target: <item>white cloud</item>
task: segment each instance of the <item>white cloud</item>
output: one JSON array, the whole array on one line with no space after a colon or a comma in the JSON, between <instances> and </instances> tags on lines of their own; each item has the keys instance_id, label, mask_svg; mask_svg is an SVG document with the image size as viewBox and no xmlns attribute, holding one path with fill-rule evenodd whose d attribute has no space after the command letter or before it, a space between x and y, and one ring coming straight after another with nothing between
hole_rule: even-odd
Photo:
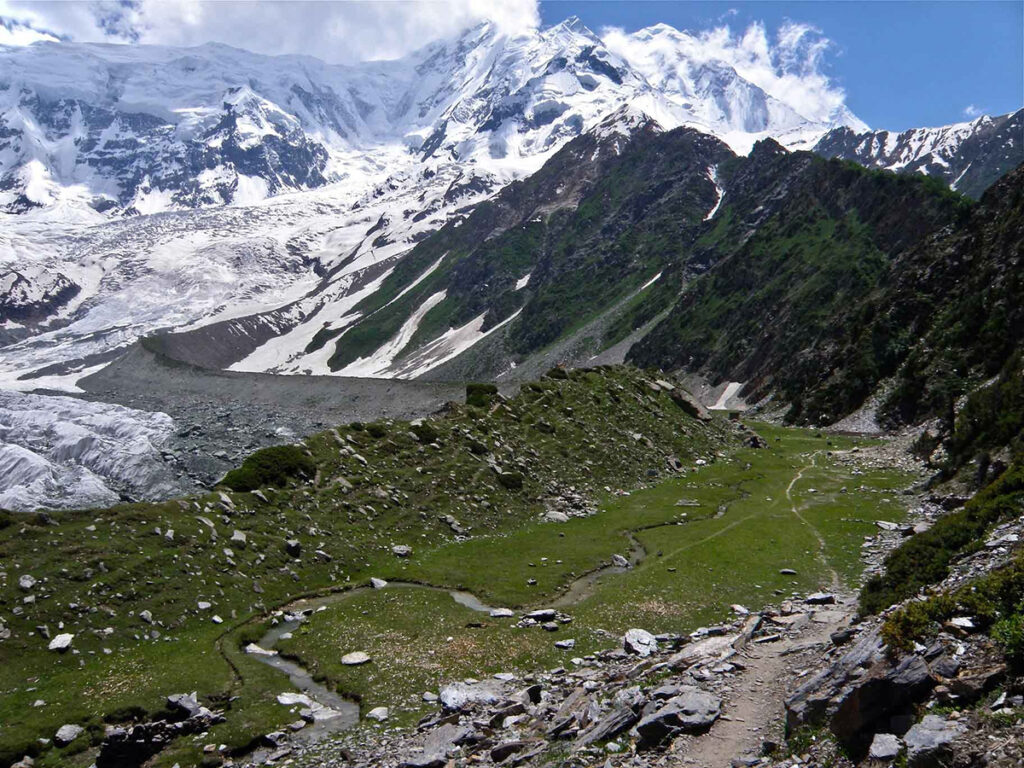
<instances>
[{"instance_id":1,"label":"white cloud","mask_svg":"<svg viewBox=\"0 0 1024 768\"><path fill-rule=\"evenodd\" d=\"M91 0L87 2L38 2L34 0L0 0L0 18L20 22L19 28L42 30L78 41L131 42L186 46L215 41L266 54L305 53L330 62L351 62L369 59L399 57L437 38L453 35L479 21L489 20L512 32L537 27L540 21L537 0L356 0L349 2L318 2L311 0L275 0L266 3L253 0Z\"/></svg>"},{"instance_id":2,"label":"white cloud","mask_svg":"<svg viewBox=\"0 0 1024 768\"><path fill-rule=\"evenodd\" d=\"M60 40L57 36L44 30L38 30L29 25L13 19L6 19L0 16L0 45L22 46L31 44L38 41L49 41L53 42Z\"/></svg>"},{"instance_id":3,"label":"white cloud","mask_svg":"<svg viewBox=\"0 0 1024 768\"><path fill-rule=\"evenodd\" d=\"M970 118L975 118L980 116L985 113L983 109L973 104L969 104L963 111L964 116Z\"/></svg>"},{"instance_id":4,"label":"white cloud","mask_svg":"<svg viewBox=\"0 0 1024 768\"><path fill-rule=\"evenodd\" d=\"M755 22L739 33L725 25L694 33L673 31L671 38L654 42L644 37L644 32L628 34L620 28L605 28L600 32L605 44L647 75L663 77L656 69L663 67L670 50L683 54L679 66L688 67L710 62L719 62L731 66L742 77L809 119L826 122L845 113L845 92L825 73L826 55L832 47L832 42L817 29L807 24L787 21L771 39L762 22Z\"/></svg>"}]
</instances>

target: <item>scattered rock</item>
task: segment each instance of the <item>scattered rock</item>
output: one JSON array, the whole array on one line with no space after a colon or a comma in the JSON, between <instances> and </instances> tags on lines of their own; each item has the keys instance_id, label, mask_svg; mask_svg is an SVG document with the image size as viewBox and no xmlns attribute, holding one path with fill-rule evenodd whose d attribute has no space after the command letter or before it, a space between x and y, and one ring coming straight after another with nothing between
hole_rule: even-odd
<instances>
[{"instance_id":1,"label":"scattered rock","mask_svg":"<svg viewBox=\"0 0 1024 768\"><path fill-rule=\"evenodd\" d=\"M80 736L86 729L76 724L67 724L60 727L57 731L54 737L54 743L59 747L67 746Z\"/></svg>"},{"instance_id":2,"label":"scattered rock","mask_svg":"<svg viewBox=\"0 0 1024 768\"><path fill-rule=\"evenodd\" d=\"M71 646L75 635L71 633L62 633L55 636L48 645L48 649L53 651L64 652L68 650Z\"/></svg>"},{"instance_id":3,"label":"scattered rock","mask_svg":"<svg viewBox=\"0 0 1024 768\"><path fill-rule=\"evenodd\" d=\"M657 650L657 640L653 635L645 630L633 628L627 631L623 638L623 647L626 652L637 655L642 657L646 657Z\"/></svg>"}]
</instances>

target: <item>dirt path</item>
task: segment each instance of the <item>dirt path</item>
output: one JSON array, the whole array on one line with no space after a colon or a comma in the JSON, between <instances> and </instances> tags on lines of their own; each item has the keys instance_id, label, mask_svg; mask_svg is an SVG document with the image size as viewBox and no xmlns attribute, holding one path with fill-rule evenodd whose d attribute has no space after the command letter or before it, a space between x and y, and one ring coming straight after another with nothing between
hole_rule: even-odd
<instances>
[{"instance_id":1,"label":"dirt path","mask_svg":"<svg viewBox=\"0 0 1024 768\"><path fill-rule=\"evenodd\" d=\"M746 669L733 681L731 692L725 696L723 715L706 735L693 739L680 750L682 761L677 764L705 768L729 768L735 758L759 756L764 740L770 740L778 744L784 742L784 698L800 672L819 659L830 643L830 634L848 625L853 613L852 602L849 607L842 605L811 613L807 629L777 642L751 646L732 660L741 663Z\"/></svg>"},{"instance_id":2,"label":"dirt path","mask_svg":"<svg viewBox=\"0 0 1024 768\"><path fill-rule=\"evenodd\" d=\"M743 671L733 679L724 699L723 715L707 734L680 744L681 762L676 764L706 768L729 768L735 758L759 756L764 740L782 743L784 732L784 698L801 670L820 658L821 653L829 646L831 633L847 626L854 613L855 602L850 595L837 595L840 604L808 611L805 629L787 634L777 642L750 645L730 660L744 666ZM842 587L838 574L827 561L823 536L802 515L792 496L792 490L805 471L816 465L817 454L813 454L810 463L797 471L785 492L795 516L813 532L819 543L818 557L831 574L833 589L838 593Z\"/></svg>"}]
</instances>

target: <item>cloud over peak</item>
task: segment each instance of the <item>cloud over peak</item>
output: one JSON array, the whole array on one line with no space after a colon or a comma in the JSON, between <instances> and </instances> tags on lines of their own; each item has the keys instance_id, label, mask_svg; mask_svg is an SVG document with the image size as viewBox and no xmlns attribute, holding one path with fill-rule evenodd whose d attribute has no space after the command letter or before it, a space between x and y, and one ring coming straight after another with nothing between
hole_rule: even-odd
<instances>
[{"instance_id":1,"label":"cloud over peak","mask_svg":"<svg viewBox=\"0 0 1024 768\"><path fill-rule=\"evenodd\" d=\"M44 39L69 39L82 42L140 43L188 47L214 41L265 54L305 53L332 63L348 63L365 60L397 58L433 40L455 34L479 21L491 21L507 31L521 31L539 26L538 0L412 0L329 2L310 0L277 0L268 3L251 0L93 0L72 3L0 0L0 43L25 44Z\"/></svg>"},{"instance_id":2,"label":"cloud over peak","mask_svg":"<svg viewBox=\"0 0 1024 768\"><path fill-rule=\"evenodd\" d=\"M840 118L848 122L851 117L844 106L845 92L826 73L826 55L833 47L833 43L812 25L788 21L771 37L763 23L756 21L738 33L725 25L697 32L680 31L661 25L629 33L620 28L608 27L601 30L601 37L608 47L631 63L653 82L674 76L686 80L697 66L713 63L729 66L745 79L808 119L821 123Z\"/></svg>"}]
</instances>

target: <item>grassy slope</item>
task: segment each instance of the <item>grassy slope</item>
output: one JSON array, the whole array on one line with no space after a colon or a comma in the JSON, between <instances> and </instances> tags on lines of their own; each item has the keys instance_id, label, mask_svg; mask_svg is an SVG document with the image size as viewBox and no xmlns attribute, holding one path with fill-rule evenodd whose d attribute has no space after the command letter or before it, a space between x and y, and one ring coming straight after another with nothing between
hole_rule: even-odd
<instances>
[{"instance_id":1,"label":"grassy slope","mask_svg":"<svg viewBox=\"0 0 1024 768\"><path fill-rule=\"evenodd\" d=\"M593 490L608 484L630 487L650 469L661 470L669 453L687 460L723 445L725 425L704 425L686 416L666 395L650 391L639 372L619 369L539 382L493 413L459 406L432 422L441 435L436 446L422 445L403 423L352 427L315 435L305 442L319 470L318 482L266 493L268 503L249 493L233 493L230 510L215 493L181 501L52 514L52 524L38 518L17 518L0 531L0 619L13 634L0 645L0 764L42 747L35 741L67 722L93 723L98 739L100 719L116 710L158 712L167 694L195 690L214 704L244 691L243 701L233 703L229 723L210 736L239 747L254 734L284 724L286 712L269 719L272 690L260 689L268 670L249 659L239 659L240 680L215 649L215 641L228 630L300 595L365 580L371 575L401 575L401 563L389 552L392 544L407 543L421 553L455 538L439 515L453 514L475 534L515 529L536 518L543 507L539 500L553 481ZM74 652L62 656L48 650L37 626L75 633ZM522 491L505 490L487 459L502 469L526 475ZM39 580L29 604L17 581L25 572ZM299 560L286 555L284 542L299 539L304 551ZM65 759L59 750L47 750L42 765ZM262 708L258 726L236 727ZM244 547L229 540L235 529L247 533ZM632 438L633 431L650 437L653 448ZM142 610L152 611L154 626L140 620ZM212 609L199 610L198 600L211 601ZM198 517L211 521L217 538ZM144 639L156 629L160 639Z\"/></svg>"},{"instance_id":2,"label":"grassy slope","mask_svg":"<svg viewBox=\"0 0 1024 768\"><path fill-rule=\"evenodd\" d=\"M832 444L811 432L759 427L772 442L769 450L743 449L681 478L668 479L625 496L606 494L597 515L560 524L531 522L511 534L499 534L448 544L416 557L399 572L400 577L467 588L493 606L542 606L556 601L572 578L632 548L626 534L635 531L648 556L630 572L603 574L578 604L562 607L574 620L554 634L537 628L517 629L509 619L494 620L458 605L443 593L399 589L365 593L316 614L283 648L340 689L361 696L363 709L388 704L400 723L412 723L425 710L419 694L451 680L504 671L553 667L615 642L614 636L635 625L657 632L685 632L726 618L733 602L755 608L793 593L831 587L833 568L851 585L860 573L860 545L876 519L900 520L905 512L897 492L908 479L894 472L870 471L860 476L828 456L828 451L850 447L854 441L832 438ZM349 668L339 664L342 653L365 649L376 661L364 667ZM554 641L569 636L578 642L572 652L555 649ZM802 468L804 472L792 488L792 503L785 491ZM826 539L823 554L810 524ZM676 506L680 499L696 501L700 506ZM782 568L796 568L797 576L780 575ZM791 504L796 503L804 520L792 513Z\"/></svg>"}]
</instances>

